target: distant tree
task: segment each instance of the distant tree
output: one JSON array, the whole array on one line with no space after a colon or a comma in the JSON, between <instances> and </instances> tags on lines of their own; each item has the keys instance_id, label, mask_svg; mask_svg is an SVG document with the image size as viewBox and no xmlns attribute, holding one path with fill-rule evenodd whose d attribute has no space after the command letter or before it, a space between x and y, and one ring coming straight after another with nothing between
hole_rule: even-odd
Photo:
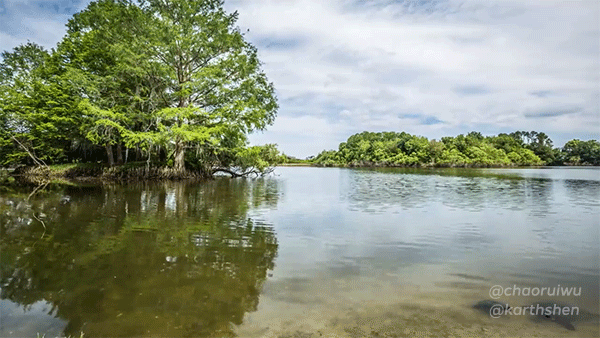
<instances>
[{"instance_id":1,"label":"distant tree","mask_svg":"<svg viewBox=\"0 0 600 338\"><path fill-rule=\"evenodd\" d=\"M562 158L567 164L582 165L600 165L600 143L595 140L583 141L576 139L567 142L562 149Z\"/></svg>"},{"instance_id":2,"label":"distant tree","mask_svg":"<svg viewBox=\"0 0 600 338\"><path fill-rule=\"evenodd\" d=\"M532 131L528 132L524 131L517 131L510 134L509 135L518 142L525 146L528 149L534 152L544 163L549 164L555 164L556 160L556 152L554 151L553 144L552 140L545 133L541 132Z\"/></svg>"},{"instance_id":3,"label":"distant tree","mask_svg":"<svg viewBox=\"0 0 600 338\"><path fill-rule=\"evenodd\" d=\"M349 137L347 141L340 144L338 151L324 151L315 158L314 163L327 166L338 165L360 166L365 165L404 166L498 166L521 165L539 165L543 163L534 152L526 148L518 139L506 134L490 137L484 137L480 132L471 132L466 135L459 135L455 137L443 137L441 141L429 140L424 137L416 136L405 133L384 132L380 133L363 132Z\"/></svg>"}]
</instances>

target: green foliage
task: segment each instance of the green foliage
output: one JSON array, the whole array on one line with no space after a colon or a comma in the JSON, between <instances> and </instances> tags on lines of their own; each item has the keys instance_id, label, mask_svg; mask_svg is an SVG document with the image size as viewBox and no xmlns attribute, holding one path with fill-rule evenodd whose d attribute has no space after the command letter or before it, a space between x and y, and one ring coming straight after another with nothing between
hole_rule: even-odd
<instances>
[{"instance_id":1,"label":"green foliage","mask_svg":"<svg viewBox=\"0 0 600 338\"><path fill-rule=\"evenodd\" d=\"M51 53L32 43L17 47L12 53L3 52L0 67L0 143L3 165L23 163L35 158L54 163L75 161L104 160L111 164L124 163L130 154L135 161L145 160L150 164L171 163L176 170L185 171L186 164L211 172L212 166L231 167L252 162L241 158L254 158L257 165L262 168L265 154L255 149L245 149L248 133L264 129L273 123L278 107L273 87L262 70L256 48L246 41L236 24L238 13L225 13L221 0L139 0L99 0L90 3L86 9L74 15L67 25L67 34ZM196 161L204 159L208 161L199 166Z\"/></svg>"},{"instance_id":2,"label":"green foliage","mask_svg":"<svg viewBox=\"0 0 600 338\"><path fill-rule=\"evenodd\" d=\"M552 165L600 165L600 143L595 140L586 141L574 140L568 141L562 149L552 148L552 141L544 132L527 132L518 131L513 133L484 137L479 131L453 137L444 137L439 141L404 133L384 132L379 133L365 132L353 135L345 142L341 143L338 150L323 151L311 162L323 166L429 166L452 167L472 167Z\"/></svg>"},{"instance_id":3,"label":"green foliage","mask_svg":"<svg viewBox=\"0 0 600 338\"><path fill-rule=\"evenodd\" d=\"M600 165L600 142L595 140L583 141L577 139L569 141L565 144L560 155L563 162L567 164L578 165Z\"/></svg>"},{"instance_id":4,"label":"green foliage","mask_svg":"<svg viewBox=\"0 0 600 338\"><path fill-rule=\"evenodd\" d=\"M255 146L242 148L236 153L236 157L234 163L234 167L239 168L243 171L246 171L251 168L255 168L261 172L269 168L281 163L281 156L278 151L275 144L269 144L262 146Z\"/></svg>"},{"instance_id":5,"label":"green foliage","mask_svg":"<svg viewBox=\"0 0 600 338\"><path fill-rule=\"evenodd\" d=\"M521 165L540 165L543 161L531 150L526 148L514 138L502 133L495 137L484 137L481 133L475 132L454 137L444 137L441 141L429 140L424 137L411 135L407 133L384 132L380 133L363 132L352 136L345 142L340 144L338 151L331 150L322 152L315 158L314 163L325 166L336 166L340 165L359 166L442 166L450 167L471 166L481 167Z\"/></svg>"},{"instance_id":6,"label":"green foliage","mask_svg":"<svg viewBox=\"0 0 600 338\"><path fill-rule=\"evenodd\" d=\"M340 159L340 154L334 150L327 150L329 151L324 151L319 154L314 160L314 162L320 164L318 165L327 166L334 166L339 164L340 162L339 157Z\"/></svg>"},{"instance_id":7,"label":"green foliage","mask_svg":"<svg viewBox=\"0 0 600 338\"><path fill-rule=\"evenodd\" d=\"M168 2L149 0L140 2L140 7L145 15L144 30L138 29L137 47L150 57L151 67L159 70L166 86L157 96L164 108L153 112L156 119L158 132L163 136L161 145L173 148L175 168L184 169L183 161L185 149L196 149L205 145L210 148L218 144L220 138L225 137L237 139L237 145L244 144L247 133L263 129L273 122L277 108L273 85L267 79L260 67L256 48L245 41L243 36L235 25L238 15L225 13L222 1L208 0L172 0Z\"/></svg>"},{"instance_id":8,"label":"green foliage","mask_svg":"<svg viewBox=\"0 0 600 338\"><path fill-rule=\"evenodd\" d=\"M532 131L528 132L524 131L519 131L509 134L510 138L511 137L517 142L533 152L536 155L546 164L558 164L555 150L553 148L553 142L545 133Z\"/></svg>"},{"instance_id":9,"label":"green foliage","mask_svg":"<svg viewBox=\"0 0 600 338\"><path fill-rule=\"evenodd\" d=\"M3 52L0 67L0 141L3 165L31 160L31 156L50 163L65 161L72 139L78 131L81 115L76 108L78 99L76 86L81 78L69 71L53 72L53 62L49 53L36 44L28 43L17 47L11 52Z\"/></svg>"}]
</instances>

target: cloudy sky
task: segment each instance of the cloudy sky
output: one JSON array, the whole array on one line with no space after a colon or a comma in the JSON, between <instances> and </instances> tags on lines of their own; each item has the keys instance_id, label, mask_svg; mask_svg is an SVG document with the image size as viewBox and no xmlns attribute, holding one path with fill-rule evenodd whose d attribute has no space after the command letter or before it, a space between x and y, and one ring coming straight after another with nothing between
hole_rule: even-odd
<instances>
[{"instance_id":1,"label":"cloudy sky","mask_svg":"<svg viewBox=\"0 0 600 338\"><path fill-rule=\"evenodd\" d=\"M559 147L571 138L589 139L600 138L600 0L563 1L559 0L236 0L225 0L228 11L239 10L239 26L248 31L247 38L258 47L265 70L277 89L280 108L275 124L265 132L251 136L253 144L277 143L285 153L299 157L313 155L324 149L332 149L354 133L364 131L402 131L434 138L478 130L486 135L522 130L545 131ZM29 40L50 48L63 36L65 23L72 14L84 8L90 0L0 0L0 50L7 50Z\"/></svg>"}]
</instances>

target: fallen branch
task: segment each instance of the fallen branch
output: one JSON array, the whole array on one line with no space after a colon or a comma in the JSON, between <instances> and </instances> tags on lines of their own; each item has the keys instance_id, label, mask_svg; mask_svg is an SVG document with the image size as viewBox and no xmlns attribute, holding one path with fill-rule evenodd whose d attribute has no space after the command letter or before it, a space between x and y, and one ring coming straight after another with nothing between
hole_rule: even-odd
<instances>
[{"instance_id":1,"label":"fallen branch","mask_svg":"<svg viewBox=\"0 0 600 338\"><path fill-rule=\"evenodd\" d=\"M20 142L13 134L11 137L11 138L23 148L37 165L39 166L43 166L47 168L49 167L47 165L43 160L39 159L32 154L27 147Z\"/></svg>"},{"instance_id":2,"label":"fallen branch","mask_svg":"<svg viewBox=\"0 0 600 338\"><path fill-rule=\"evenodd\" d=\"M250 175L256 175L256 177L261 176L263 176L273 171L273 168L269 168L264 171L264 172L259 170L255 168L252 168L244 172L240 173L234 171L230 169L224 168L215 168L217 169L213 169L212 173L213 175L219 172L223 172L229 174L232 178L245 177L249 176Z\"/></svg>"}]
</instances>

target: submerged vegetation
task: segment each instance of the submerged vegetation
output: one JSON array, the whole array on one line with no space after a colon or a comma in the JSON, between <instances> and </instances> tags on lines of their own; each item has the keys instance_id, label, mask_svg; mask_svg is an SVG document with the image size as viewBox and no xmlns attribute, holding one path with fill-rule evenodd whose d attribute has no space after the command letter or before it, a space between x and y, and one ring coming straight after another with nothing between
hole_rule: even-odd
<instances>
[{"instance_id":1,"label":"submerged vegetation","mask_svg":"<svg viewBox=\"0 0 600 338\"><path fill-rule=\"evenodd\" d=\"M479 131L453 137L444 137L439 141L402 132L365 132L351 136L346 142L340 144L339 149L321 152L313 161L316 165L325 166L420 166L453 167L527 166L542 165L600 165L600 143L595 140L586 141L574 140L568 141L562 149L554 148L551 140L545 133L516 131L515 133L484 137Z\"/></svg>"},{"instance_id":2,"label":"submerged vegetation","mask_svg":"<svg viewBox=\"0 0 600 338\"><path fill-rule=\"evenodd\" d=\"M172 0L168 2L153 0L98 0L90 3L87 8L69 19L66 36L49 52L33 42L18 46L12 52L4 51L0 62L0 166L31 165L41 167L66 163L106 163L109 168L131 162L146 162L146 172L161 170L186 176L188 172L207 177L220 170L237 174L261 173L279 159L275 145L248 147L247 135L273 123L278 107L273 85L262 71L256 48L246 41L236 24L238 15L224 12L222 0Z\"/></svg>"}]
</instances>

